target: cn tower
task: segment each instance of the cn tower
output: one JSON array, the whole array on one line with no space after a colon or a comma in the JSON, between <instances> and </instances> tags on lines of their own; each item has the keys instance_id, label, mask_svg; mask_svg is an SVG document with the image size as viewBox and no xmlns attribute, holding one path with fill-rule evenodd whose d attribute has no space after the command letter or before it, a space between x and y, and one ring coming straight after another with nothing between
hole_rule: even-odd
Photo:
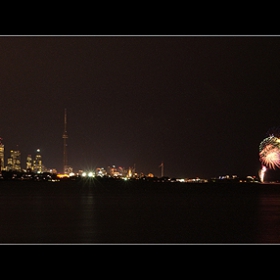
<instances>
[{"instance_id":1,"label":"cn tower","mask_svg":"<svg viewBox=\"0 0 280 280\"><path fill-rule=\"evenodd\" d=\"M62 136L63 140L63 170L64 174L66 174L68 173L67 158L67 141L68 137L67 130L67 112L65 108L64 110L64 131Z\"/></svg>"}]
</instances>

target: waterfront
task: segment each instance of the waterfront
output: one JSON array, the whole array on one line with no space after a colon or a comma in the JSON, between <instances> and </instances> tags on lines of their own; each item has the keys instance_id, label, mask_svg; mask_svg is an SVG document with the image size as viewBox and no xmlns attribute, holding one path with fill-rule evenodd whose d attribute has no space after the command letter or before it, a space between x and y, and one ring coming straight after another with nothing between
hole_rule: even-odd
<instances>
[{"instance_id":1,"label":"waterfront","mask_svg":"<svg viewBox=\"0 0 280 280\"><path fill-rule=\"evenodd\" d=\"M7 244L278 244L280 240L280 184L259 184L255 183L241 184L234 183L216 184L162 183L127 182L123 181L115 182L97 183L93 181L37 182L21 181L23 182L1 181L0 186L0 244Z\"/></svg>"}]
</instances>

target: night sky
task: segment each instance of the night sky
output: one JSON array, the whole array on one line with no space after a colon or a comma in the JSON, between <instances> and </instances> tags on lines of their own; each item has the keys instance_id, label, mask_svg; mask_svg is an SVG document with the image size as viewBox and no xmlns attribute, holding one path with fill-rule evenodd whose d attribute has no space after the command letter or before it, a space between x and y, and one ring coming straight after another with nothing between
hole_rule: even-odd
<instances>
[{"instance_id":1,"label":"night sky","mask_svg":"<svg viewBox=\"0 0 280 280\"><path fill-rule=\"evenodd\" d=\"M164 161L164 175L171 177L192 178L196 177L207 178L223 175L257 175L261 167L258 152L259 144L266 136L269 129L280 126L280 37L276 36L99 36L0 36L0 94L1 98L0 119L0 136L5 147L5 163L11 149L20 149L23 169L28 154L36 155L36 149L40 148L44 165L62 172L63 164L63 114L66 107L68 124L68 163L75 171L115 165L127 168L135 165L137 172L150 173L160 177L160 163Z\"/></svg>"}]
</instances>

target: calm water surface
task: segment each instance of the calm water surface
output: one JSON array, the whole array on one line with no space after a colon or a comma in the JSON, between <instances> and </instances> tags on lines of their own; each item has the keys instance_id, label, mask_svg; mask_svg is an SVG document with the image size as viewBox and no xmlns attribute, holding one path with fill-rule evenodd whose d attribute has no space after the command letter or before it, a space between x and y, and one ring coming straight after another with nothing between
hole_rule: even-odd
<instances>
[{"instance_id":1,"label":"calm water surface","mask_svg":"<svg viewBox=\"0 0 280 280\"><path fill-rule=\"evenodd\" d=\"M1 181L0 186L0 244L20 244L24 243L33 244L175 244L257 244L280 243L280 185L274 184L221 184L217 185L205 184L172 184L162 183L144 184L126 182L99 184L91 182L15 182Z\"/></svg>"}]
</instances>

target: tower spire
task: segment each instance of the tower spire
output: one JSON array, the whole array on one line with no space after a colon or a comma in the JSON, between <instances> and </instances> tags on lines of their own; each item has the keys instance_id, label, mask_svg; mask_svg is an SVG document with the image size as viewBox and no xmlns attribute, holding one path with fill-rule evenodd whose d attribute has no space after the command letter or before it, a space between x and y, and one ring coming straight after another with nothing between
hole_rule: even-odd
<instances>
[{"instance_id":1,"label":"tower spire","mask_svg":"<svg viewBox=\"0 0 280 280\"><path fill-rule=\"evenodd\" d=\"M67 158L67 141L68 137L67 130L67 111L65 107L64 112L64 131L62 136L63 140L63 170L64 174L66 174L68 173Z\"/></svg>"},{"instance_id":2,"label":"tower spire","mask_svg":"<svg viewBox=\"0 0 280 280\"><path fill-rule=\"evenodd\" d=\"M161 169L161 177L165 176L164 175L164 164L162 161L161 164L159 166Z\"/></svg>"}]
</instances>

